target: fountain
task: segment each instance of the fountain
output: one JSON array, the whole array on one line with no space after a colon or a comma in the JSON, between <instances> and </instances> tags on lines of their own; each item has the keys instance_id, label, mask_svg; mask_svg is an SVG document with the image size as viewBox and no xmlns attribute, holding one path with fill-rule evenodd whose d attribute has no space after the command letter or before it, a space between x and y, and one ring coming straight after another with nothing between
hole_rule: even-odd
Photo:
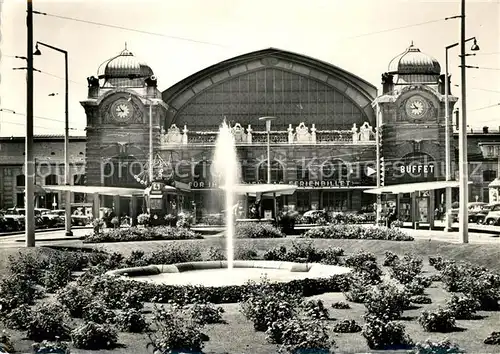
<instances>
[{"instance_id":1,"label":"fountain","mask_svg":"<svg viewBox=\"0 0 500 354\"><path fill-rule=\"evenodd\" d=\"M234 235L235 213L233 212L234 204L234 189L238 181L238 161L234 137L230 127L224 119L220 128L216 143L214 158L215 174L218 176L219 184L224 186L225 194L225 208L226 212L225 219L226 233L227 265L229 270L233 269L234 261Z\"/></svg>"},{"instance_id":2,"label":"fountain","mask_svg":"<svg viewBox=\"0 0 500 354\"><path fill-rule=\"evenodd\" d=\"M234 242L235 214L233 210L235 203L235 194L264 193L279 193L296 188L291 186L266 184L260 185L250 185L238 184L238 161L235 141L230 126L224 121L220 128L215 150L214 161L215 172L225 193L227 261L216 261L192 262L164 265L156 265L119 269L107 272L110 275L121 276L125 279L173 285L199 285L208 287L231 286L241 286L250 280L257 281L264 275L271 281L280 282L288 282L304 278L315 279L328 278L334 275L350 272L350 268L316 263L300 263L276 261L264 261L260 260L250 261L234 260Z\"/></svg>"}]
</instances>

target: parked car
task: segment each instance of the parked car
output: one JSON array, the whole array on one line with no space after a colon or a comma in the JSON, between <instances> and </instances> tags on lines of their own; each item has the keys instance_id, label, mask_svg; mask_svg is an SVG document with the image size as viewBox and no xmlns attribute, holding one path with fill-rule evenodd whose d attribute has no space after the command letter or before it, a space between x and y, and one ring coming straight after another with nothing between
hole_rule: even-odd
<instances>
[{"instance_id":1,"label":"parked car","mask_svg":"<svg viewBox=\"0 0 500 354\"><path fill-rule=\"evenodd\" d=\"M480 210L473 215L471 215L469 216L470 222L474 222L478 224L483 224L485 220L486 217L493 206L495 204L489 204L482 206Z\"/></svg>"},{"instance_id":2,"label":"parked car","mask_svg":"<svg viewBox=\"0 0 500 354\"><path fill-rule=\"evenodd\" d=\"M46 210L42 215L42 217L47 228L53 228L60 227L64 226L65 222L65 211L63 210Z\"/></svg>"},{"instance_id":3,"label":"parked car","mask_svg":"<svg viewBox=\"0 0 500 354\"><path fill-rule=\"evenodd\" d=\"M489 225L500 225L500 203L494 203L486 216L484 220L484 224Z\"/></svg>"},{"instance_id":4,"label":"parked car","mask_svg":"<svg viewBox=\"0 0 500 354\"><path fill-rule=\"evenodd\" d=\"M328 221L329 217L328 218L328 213L324 210L310 210L305 212L302 216L302 221L305 223L316 223L320 220Z\"/></svg>"},{"instance_id":5,"label":"parked car","mask_svg":"<svg viewBox=\"0 0 500 354\"><path fill-rule=\"evenodd\" d=\"M4 216L7 221L12 224L15 230L23 230L25 226L25 209L23 208L17 208L13 207L15 208L10 208L6 211Z\"/></svg>"},{"instance_id":6,"label":"parked car","mask_svg":"<svg viewBox=\"0 0 500 354\"><path fill-rule=\"evenodd\" d=\"M0 214L0 232L8 232L15 231L19 230L19 223L15 220L11 218L6 218L5 215L5 211L1 211Z\"/></svg>"},{"instance_id":7,"label":"parked car","mask_svg":"<svg viewBox=\"0 0 500 354\"><path fill-rule=\"evenodd\" d=\"M484 202L471 202L469 203L468 204L468 222L475 222L475 217L478 212L480 212L482 207L488 204ZM459 207L458 206L452 209L451 208L451 213L452 221L454 222L458 222Z\"/></svg>"}]
</instances>

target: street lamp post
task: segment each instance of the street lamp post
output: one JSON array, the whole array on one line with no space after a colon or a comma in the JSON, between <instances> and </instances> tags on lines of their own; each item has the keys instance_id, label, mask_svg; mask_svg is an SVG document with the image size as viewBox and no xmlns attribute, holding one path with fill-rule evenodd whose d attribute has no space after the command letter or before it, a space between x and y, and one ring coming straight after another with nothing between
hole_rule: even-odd
<instances>
[{"instance_id":1,"label":"street lamp post","mask_svg":"<svg viewBox=\"0 0 500 354\"><path fill-rule=\"evenodd\" d=\"M276 117L266 116L264 117L260 117L259 120L261 121L265 121L266 125L267 141L267 183L271 185L271 171L270 150L270 140L271 124L272 120L276 119Z\"/></svg>"},{"instance_id":2,"label":"street lamp post","mask_svg":"<svg viewBox=\"0 0 500 354\"><path fill-rule=\"evenodd\" d=\"M448 50L455 47L459 45L458 42L445 47L445 53L445 159L446 181L451 181L451 151L450 144L451 132L449 122L450 118L449 95L449 73L448 54ZM451 227L451 221L450 215L452 195L451 191L451 187L446 187L445 196L445 202L446 218L445 231L450 231ZM479 48L475 37L472 37L465 40L464 42L474 40L474 44L471 48L472 51L476 51L480 49Z\"/></svg>"},{"instance_id":3,"label":"street lamp post","mask_svg":"<svg viewBox=\"0 0 500 354\"><path fill-rule=\"evenodd\" d=\"M34 55L41 55L41 52L38 47L40 45L51 49L64 54L65 64L65 132L64 145L65 167L64 182L66 186L70 186L70 177L69 144L69 88L68 65L68 51L37 41L36 46L36 50ZM73 233L71 229L71 191L67 190L65 193L65 236L73 236Z\"/></svg>"}]
</instances>

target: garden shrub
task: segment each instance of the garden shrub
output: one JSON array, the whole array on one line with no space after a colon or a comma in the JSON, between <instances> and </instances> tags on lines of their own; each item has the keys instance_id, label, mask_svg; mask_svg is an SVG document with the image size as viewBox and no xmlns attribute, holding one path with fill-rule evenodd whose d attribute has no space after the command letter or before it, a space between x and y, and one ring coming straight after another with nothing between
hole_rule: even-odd
<instances>
[{"instance_id":1,"label":"garden shrub","mask_svg":"<svg viewBox=\"0 0 500 354\"><path fill-rule=\"evenodd\" d=\"M428 258L428 262L430 266L434 267L437 271L441 271L445 263L444 259L440 256L438 255L436 256L429 256Z\"/></svg>"},{"instance_id":2,"label":"garden shrub","mask_svg":"<svg viewBox=\"0 0 500 354\"><path fill-rule=\"evenodd\" d=\"M82 318L88 322L93 322L99 324L113 323L115 318L115 314L106 304L101 298L95 298L84 307L82 311Z\"/></svg>"},{"instance_id":3,"label":"garden shrub","mask_svg":"<svg viewBox=\"0 0 500 354\"><path fill-rule=\"evenodd\" d=\"M121 308L124 309L134 309L141 310L144 306L144 304L142 300L144 296L143 295L141 291L137 289L130 289L124 293L121 299Z\"/></svg>"},{"instance_id":4,"label":"garden shrub","mask_svg":"<svg viewBox=\"0 0 500 354\"><path fill-rule=\"evenodd\" d=\"M388 321L399 319L404 311L410 304L407 294L402 285L393 281L391 282L384 282L371 288L371 290L366 293L364 300L364 304L367 310L367 314L368 316L372 315L387 322Z\"/></svg>"},{"instance_id":5,"label":"garden shrub","mask_svg":"<svg viewBox=\"0 0 500 354\"><path fill-rule=\"evenodd\" d=\"M399 260L399 257L394 253L390 251L386 251L385 254L384 263L383 261L383 266L392 266L396 263L395 262Z\"/></svg>"},{"instance_id":6,"label":"garden shrub","mask_svg":"<svg viewBox=\"0 0 500 354\"><path fill-rule=\"evenodd\" d=\"M337 239L359 239L382 240L405 241L413 241L413 237L408 235L399 229L395 228L379 227L367 227L359 225L337 224L333 224L331 225L313 228L305 232L301 237L310 238Z\"/></svg>"},{"instance_id":7,"label":"garden shrub","mask_svg":"<svg viewBox=\"0 0 500 354\"><path fill-rule=\"evenodd\" d=\"M124 260L125 265L128 267L139 267L148 265L147 259L146 259L144 251L140 250L133 250L130 255L126 258Z\"/></svg>"},{"instance_id":8,"label":"garden shrub","mask_svg":"<svg viewBox=\"0 0 500 354\"><path fill-rule=\"evenodd\" d=\"M2 332L0 335L0 349L3 349L5 352L10 353L14 353L15 351L15 349L10 335L4 330L2 330Z\"/></svg>"},{"instance_id":9,"label":"garden shrub","mask_svg":"<svg viewBox=\"0 0 500 354\"><path fill-rule=\"evenodd\" d=\"M33 282L39 282L43 275L43 271L48 264L46 256L40 254L34 253L26 253L20 252L15 256L9 256L9 270L11 274L16 275L21 275L25 279L30 280Z\"/></svg>"},{"instance_id":10,"label":"garden shrub","mask_svg":"<svg viewBox=\"0 0 500 354\"><path fill-rule=\"evenodd\" d=\"M254 294L248 297L245 301L240 304L241 308L241 311L247 319L253 322L254 329L257 331L266 331L272 323L282 320L288 320L296 316L298 307L301 299L293 294L288 294L284 292L274 291L272 289L263 287L261 294Z\"/></svg>"},{"instance_id":11,"label":"garden shrub","mask_svg":"<svg viewBox=\"0 0 500 354\"><path fill-rule=\"evenodd\" d=\"M370 284L376 284L381 281L382 271L378 265L376 260L376 256L368 252L360 251L355 254L349 256L344 259L345 266L353 268L355 272L361 273L365 275L367 280L369 280Z\"/></svg>"},{"instance_id":12,"label":"garden shrub","mask_svg":"<svg viewBox=\"0 0 500 354\"><path fill-rule=\"evenodd\" d=\"M486 272L478 276L470 276L463 279L460 288L462 292L471 298L477 300L479 303L479 310L490 311L496 311L500 309L499 303L500 293L500 280L498 275Z\"/></svg>"},{"instance_id":13,"label":"garden shrub","mask_svg":"<svg viewBox=\"0 0 500 354\"><path fill-rule=\"evenodd\" d=\"M414 280L409 283L405 284L404 286L408 294L411 296L423 295L425 290L425 288L423 284L422 284L415 278Z\"/></svg>"},{"instance_id":14,"label":"garden shrub","mask_svg":"<svg viewBox=\"0 0 500 354\"><path fill-rule=\"evenodd\" d=\"M329 319L329 313L322 300L318 299L319 300L308 300L303 302L301 306L302 306L303 311L306 316L312 319L316 319L321 320Z\"/></svg>"},{"instance_id":15,"label":"garden shrub","mask_svg":"<svg viewBox=\"0 0 500 354\"><path fill-rule=\"evenodd\" d=\"M336 343L329 338L328 331L325 324L318 320L305 320L297 318L276 321L271 324L266 332L266 337L269 342L281 345L279 351L280 352L296 353L300 351L314 350L317 352L322 352L322 350L329 350Z\"/></svg>"},{"instance_id":16,"label":"garden shrub","mask_svg":"<svg viewBox=\"0 0 500 354\"><path fill-rule=\"evenodd\" d=\"M155 306L153 316L153 324L155 328L155 332L148 333L149 341L148 346L161 353L170 353L176 351L192 351L201 353L204 346L204 342L209 339L207 335L202 332L202 326L194 321L186 312L186 310L175 306L168 308Z\"/></svg>"},{"instance_id":17,"label":"garden shrub","mask_svg":"<svg viewBox=\"0 0 500 354\"><path fill-rule=\"evenodd\" d=\"M421 273L423 265L422 259L409 256L410 255L404 255L404 257L394 262L390 268L390 272L391 276L398 281L403 284L407 284L413 281L415 277Z\"/></svg>"},{"instance_id":18,"label":"garden shrub","mask_svg":"<svg viewBox=\"0 0 500 354\"><path fill-rule=\"evenodd\" d=\"M46 340L67 339L70 333L68 312L56 303L41 303L33 308L31 319L27 327L27 338L39 342Z\"/></svg>"},{"instance_id":19,"label":"garden shrub","mask_svg":"<svg viewBox=\"0 0 500 354\"><path fill-rule=\"evenodd\" d=\"M415 304L428 304L432 303L432 301L430 297L423 295L413 295L415 296L410 296L409 301Z\"/></svg>"},{"instance_id":20,"label":"garden shrub","mask_svg":"<svg viewBox=\"0 0 500 354\"><path fill-rule=\"evenodd\" d=\"M238 247L234 250L234 258L237 260L255 260L259 258L256 250L252 248L248 248Z\"/></svg>"},{"instance_id":21,"label":"garden shrub","mask_svg":"<svg viewBox=\"0 0 500 354\"><path fill-rule=\"evenodd\" d=\"M154 226L156 227L136 228L138 227L122 228L118 228L99 233L99 234L94 233L86 236L83 242L86 243L122 242L137 241L168 240L202 239L202 236L189 229L183 227L161 226Z\"/></svg>"},{"instance_id":22,"label":"garden shrub","mask_svg":"<svg viewBox=\"0 0 500 354\"><path fill-rule=\"evenodd\" d=\"M133 333L141 333L149 329L149 324L147 323L145 318L141 311L136 309L127 309L122 312L116 317L115 321L117 328L121 331Z\"/></svg>"},{"instance_id":23,"label":"garden shrub","mask_svg":"<svg viewBox=\"0 0 500 354\"><path fill-rule=\"evenodd\" d=\"M480 307L480 303L476 299L466 296L459 296L455 294L451 294L453 295L447 300L446 304L446 308L450 310L452 314L455 319L473 319L475 316L477 311Z\"/></svg>"},{"instance_id":24,"label":"garden shrub","mask_svg":"<svg viewBox=\"0 0 500 354\"><path fill-rule=\"evenodd\" d=\"M98 324L93 322L89 322L75 329L71 333L71 337L74 347L81 349L95 350L104 349L110 349L115 347L118 341L117 333L111 326L104 324Z\"/></svg>"},{"instance_id":25,"label":"garden shrub","mask_svg":"<svg viewBox=\"0 0 500 354\"><path fill-rule=\"evenodd\" d=\"M93 296L97 296L101 298L106 305L111 309L115 309L122 308L123 304L123 300L125 296L129 291L133 290L132 285L130 281L116 281L117 279L112 276L106 275L94 278L92 282L88 285L91 292Z\"/></svg>"},{"instance_id":26,"label":"garden shrub","mask_svg":"<svg viewBox=\"0 0 500 354\"><path fill-rule=\"evenodd\" d=\"M148 264L169 264L189 262L196 261L203 261L200 248L196 246L180 243L172 243L167 246L163 246L158 250L151 253L147 259Z\"/></svg>"},{"instance_id":27,"label":"garden shrub","mask_svg":"<svg viewBox=\"0 0 500 354\"><path fill-rule=\"evenodd\" d=\"M91 301L94 294L87 289L81 286L74 284L69 284L57 292L56 295L57 300L67 309L72 317L79 318L83 317L83 311L84 307L88 305Z\"/></svg>"},{"instance_id":28,"label":"garden shrub","mask_svg":"<svg viewBox=\"0 0 500 354\"><path fill-rule=\"evenodd\" d=\"M140 225L149 226L150 224L150 215L146 213L142 213L137 216L137 223Z\"/></svg>"},{"instance_id":29,"label":"garden shrub","mask_svg":"<svg viewBox=\"0 0 500 354\"><path fill-rule=\"evenodd\" d=\"M55 293L59 289L63 287L71 281L73 280L72 271L63 264L50 264L48 268L44 273L41 283L45 288L46 292L51 293Z\"/></svg>"},{"instance_id":30,"label":"garden shrub","mask_svg":"<svg viewBox=\"0 0 500 354\"><path fill-rule=\"evenodd\" d=\"M208 251L207 260L210 261L219 261L226 260L227 256L226 258L225 252L222 249L211 246Z\"/></svg>"},{"instance_id":31,"label":"garden shrub","mask_svg":"<svg viewBox=\"0 0 500 354\"><path fill-rule=\"evenodd\" d=\"M456 325L455 318L452 313L449 309L441 308L431 311L423 311L420 316L418 321L426 332L449 332L455 329Z\"/></svg>"},{"instance_id":32,"label":"garden shrub","mask_svg":"<svg viewBox=\"0 0 500 354\"><path fill-rule=\"evenodd\" d=\"M349 304L341 301L337 302L336 302L331 305L333 309L349 309L352 307Z\"/></svg>"},{"instance_id":33,"label":"garden shrub","mask_svg":"<svg viewBox=\"0 0 500 354\"><path fill-rule=\"evenodd\" d=\"M348 279L349 284L348 291L344 292L344 295L348 301L359 303L363 303L369 290L371 289L371 279L364 273L354 272L351 274L349 274Z\"/></svg>"},{"instance_id":34,"label":"garden shrub","mask_svg":"<svg viewBox=\"0 0 500 354\"><path fill-rule=\"evenodd\" d=\"M215 226L224 225L222 214L210 214L202 217L200 221L196 224L201 225Z\"/></svg>"},{"instance_id":35,"label":"garden shrub","mask_svg":"<svg viewBox=\"0 0 500 354\"><path fill-rule=\"evenodd\" d=\"M368 345L372 349L397 349L406 348L414 343L405 332L405 326L400 323L392 321L388 322L374 316L365 316L365 322L362 333L366 340Z\"/></svg>"},{"instance_id":36,"label":"garden shrub","mask_svg":"<svg viewBox=\"0 0 500 354\"><path fill-rule=\"evenodd\" d=\"M211 303L194 303L189 309L189 313L194 321L202 325L220 323L225 323L222 316L224 312L225 312L223 308L219 306L215 306Z\"/></svg>"},{"instance_id":37,"label":"garden shrub","mask_svg":"<svg viewBox=\"0 0 500 354\"><path fill-rule=\"evenodd\" d=\"M282 238L286 236L281 230L268 223L261 223L245 222L237 223L235 229L235 237L238 238Z\"/></svg>"},{"instance_id":38,"label":"garden shrub","mask_svg":"<svg viewBox=\"0 0 500 354\"><path fill-rule=\"evenodd\" d=\"M484 339L483 343L485 344L492 345L500 345L500 332L492 332L488 337Z\"/></svg>"},{"instance_id":39,"label":"garden shrub","mask_svg":"<svg viewBox=\"0 0 500 354\"><path fill-rule=\"evenodd\" d=\"M31 309L27 304L22 304L17 307L13 309L7 314L5 316L2 321L7 328L17 330L27 330L27 325L31 322L33 314Z\"/></svg>"},{"instance_id":40,"label":"garden shrub","mask_svg":"<svg viewBox=\"0 0 500 354\"><path fill-rule=\"evenodd\" d=\"M429 339L424 342L417 342L411 354L451 354L464 353L463 349L460 349L458 345L452 343L447 339L437 342L433 342Z\"/></svg>"},{"instance_id":41,"label":"garden shrub","mask_svg":"<svg viewBox=\"0 0 500 354\"><path fill-rule=\"evenodd\" d=\"M6 314L17 307L23 304L29 305L33 305L36 299L42 297L43 291L36 286L35 282L18 274L14 274L3 277L0 281L0 314Z\"/></svg>"},{"instance_id":42,"label":"garden shrub","mask_svg":"<svg viewBox=\"0 0 500 354\"><path fill-rule=\"evenodd\" d=\"M191 227L194 223L194 218L192 214L184 212L182 212L177 215L176 227L178 228L182 228L187 229Z\"/></svg>"},{"instance_id":43,"label":"garden shrub","mask_svg":"<svg viewBox=\"0 0 500 354\"><path fill-rule=\"evenodd\" d=\"M333 331L339 333L354 333L359 332L363 329L358 325L355 320L347 320L347 319L340 322L339 322L334 326Z\"/></svg>"},{"instance_id":44,"label":"garden shrub","mask_svg":"<svg viewBox=\"0 0 500 354\"><path fill-rule=\"evenodd\" d=\"M34 343L32 346L34 354L56 353L60 353L69 354L71 353L68 342L62 342L58 340L54 341L49 341L45 340L40 343Z\"/></svg>"}]
</instances>

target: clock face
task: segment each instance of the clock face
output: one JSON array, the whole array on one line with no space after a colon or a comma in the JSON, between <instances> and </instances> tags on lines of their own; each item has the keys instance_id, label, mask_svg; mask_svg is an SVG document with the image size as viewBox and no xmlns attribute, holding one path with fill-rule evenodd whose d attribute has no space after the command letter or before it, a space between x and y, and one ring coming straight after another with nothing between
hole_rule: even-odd
<instances>
[{"instance_id":1,"label":"clock face","mask_svg":"<svg viewBox=\"0 0 500 354\"><path fill-rule=\"evenodd\" d=\"M129 101L125 100L117 100L111 107L111 114L113 115L114 119L120 122L125 122L129 120L133 113L133 107L131 103Z\"/></svg>"},{"instance_id":2,"label":"clock face","mask_svg":"<svg viewBox=\"0 0 500 354\"><path fill-rule=\"evenodd\" d=\"M409 117L414 119L418 119L423 118L426 114L429 108L427 101L422 97L420 96L414 96L410 98L409 98L406 103L406 112Z\"/></svg>"}]
</instances>

